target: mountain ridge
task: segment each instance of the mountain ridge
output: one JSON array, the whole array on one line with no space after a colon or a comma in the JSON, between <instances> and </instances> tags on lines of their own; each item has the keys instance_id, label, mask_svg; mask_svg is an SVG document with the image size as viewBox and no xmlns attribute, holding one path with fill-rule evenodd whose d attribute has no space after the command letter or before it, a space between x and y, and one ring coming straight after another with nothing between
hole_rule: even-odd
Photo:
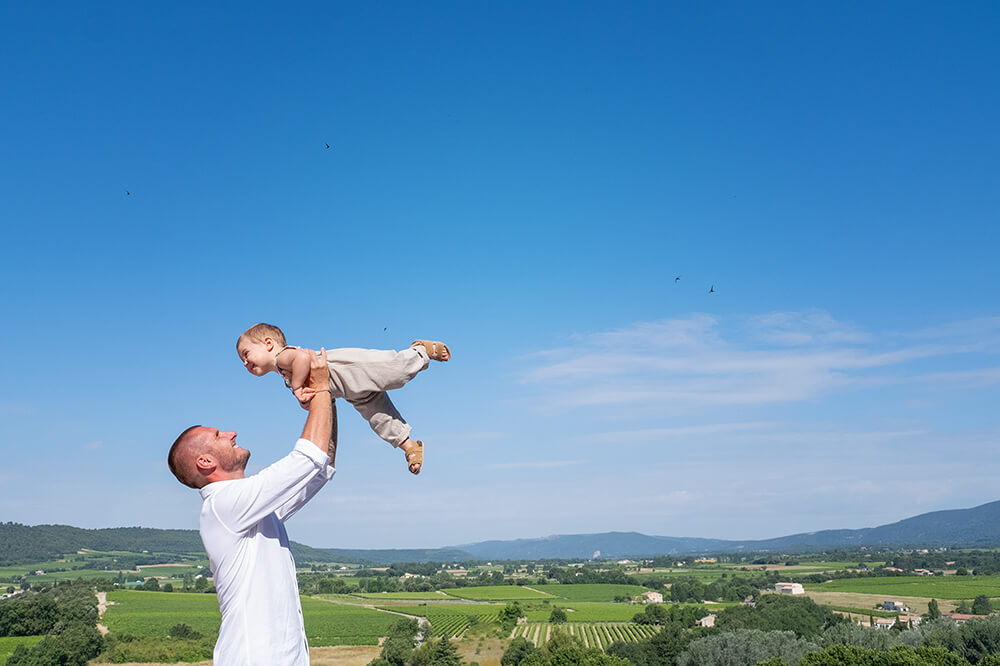
<instances>
[{"instance_id":1,"label":"mountain ridge","mask_svg":"<svg viewBox=\"0 0 1000 666\"><path fill-rule=\"evenodd\" d=\"M493 540L429 549L360 549L316 548L292 541L292 553L298 561L333 562L337 561L382 564L401 562L440 561L567 559L589 559L599 550L601 557L622 558L648 557L660 555L690 555L741 552L772 552L791 553L865 547L1000 547L1000 504L999 500L967 509L938 510L871 528L821 530L759 540L732 540L692 537L651 536L636 532L616 531L592 534L573 534L509 540ZM0 565L16 564L51 559L82 549L143 551L188 554L204 553L197 530L168 530L136 527L89 529L60 525L29 526L9 522L0 524Z\"/></svg>"}]
</instances>

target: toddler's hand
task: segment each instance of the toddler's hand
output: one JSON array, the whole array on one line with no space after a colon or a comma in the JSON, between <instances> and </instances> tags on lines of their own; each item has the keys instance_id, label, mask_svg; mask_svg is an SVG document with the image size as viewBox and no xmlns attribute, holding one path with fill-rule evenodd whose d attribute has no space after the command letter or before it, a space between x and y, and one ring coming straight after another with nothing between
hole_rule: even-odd
<instances>
[{"instance_id":1,"label":"toddler's hand","mask_svg":"<svg viewBox=\"0 0 1000 666\"><path fill-rule=\"evenodd\" d=\"M309 387L302 387L293 390L293 393L303 409L308 409L309 404L317 392Z\"/></svg>"}]
</instances>

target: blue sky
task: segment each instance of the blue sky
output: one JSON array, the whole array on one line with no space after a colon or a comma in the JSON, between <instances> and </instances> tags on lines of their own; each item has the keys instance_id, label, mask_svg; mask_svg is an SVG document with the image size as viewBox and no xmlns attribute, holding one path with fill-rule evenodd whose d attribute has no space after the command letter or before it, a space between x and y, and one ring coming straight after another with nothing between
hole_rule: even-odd
<instances>
[{"instance_id":1,"label":"blue sky","mask_svg":"<svg viewBox=\"0 0 1000 666\"><path fill-rule=\"evenodd\" d=\"M997 264L1000 160L998 6L994 3L786 3L427 2L266 4L68 3L1 6L0 209L5 249L0 278L7 357L0 367L0 521L196 529L199 497L169 476L164 455L177 433L194 422L236 429L255 470L289 450L304 417L277 377L253 378L237 363L234 338L257 320L282 325L295 345L402 348L415 338L443 339L454 353L392 396L427 448L426 470L418 477L342 402L338 476L288 528L293 539L318 547L433 547L485 540L619 530L674 536L762 538L818 529L873 526L929 511L996 501L1000 335Z\"/></svg>"}]
</instances>

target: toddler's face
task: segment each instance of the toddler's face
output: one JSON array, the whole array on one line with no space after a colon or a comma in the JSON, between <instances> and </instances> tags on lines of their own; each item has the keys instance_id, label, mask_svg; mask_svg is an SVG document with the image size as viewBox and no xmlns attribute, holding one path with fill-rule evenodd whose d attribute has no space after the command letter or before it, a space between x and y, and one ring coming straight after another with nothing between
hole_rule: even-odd
<instances>
[{"instance_id":1,"label":"toddler's face","mask_svg":"<svg viewBox=\"0 0 1000 666\"><path fill-rule=\"evenodd\" d=\"M275 369L274 366L274 352L266 342L260 342L244 339L238 343L238 353L243 364L250 373L256 376L261 376Z\"/></svg>"}]
</instances>

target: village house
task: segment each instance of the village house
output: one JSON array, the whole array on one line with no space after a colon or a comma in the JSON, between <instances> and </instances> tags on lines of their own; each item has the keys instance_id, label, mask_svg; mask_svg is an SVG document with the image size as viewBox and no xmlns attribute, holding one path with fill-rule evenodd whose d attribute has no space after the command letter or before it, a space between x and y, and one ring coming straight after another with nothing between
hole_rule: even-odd
<instances>
[{"instance_id":1,"label":"village house","mask_svg":"<svg viewBox=\"0 0 1000 666\"><path fill-rule=\"evenodd\" d=\"M799 583L779 583L781 582L775 584L775 590L782 594L789 594L791 595L804 594L804 587Z\"/></svg>"},{"instance_id":2,"label":"village house","mask_svg":"<svg viewBox=\"0 0 1000 666\"><path fill-rule=\"evenodd\" d=\"M909 608L901 601L892 601L888 600L883 602L882 606L882 610L889 611L899 611L908 612Z\"/></svg>"},{"instance_id":3,"label":"village house","mask_svg":"<svg viewBox=\"0 0 1000 666\"><path fill-rule=\"evenodd\" d=\"M896 622L896 618L885 618L879 617L874 619L874 628L879 629L890 629L894 626Z\"/></svg>"},{"instance_id":4,"label":"village house","mask_svg":"<svg viewBox=\"0 0 1000 666\"><path fill-rule=\"evenodd\" d=\"M987 615L965 614L959 613L942 613L942 617L950 618L958 624L963 624L972 619L990 617Z\"/></svg>"},{"instance_id":5,"label":"village house","mask_svg":"<svg viewBox=\"0 0 1000 666\"><path fill-rule=\"evenodd\" d=\"M714 627L716 618L716 614L710 614L696 621L696 626L709 627Z\"/></svg>"},{"instance_id":6,"label":"village house","mask_svg":"<svg viewBox=\"0 0 1000 666\"><path fill-rule=\"evenodd\" d=\"M662 593L652 591L648 591L641 594L642 600L641 598L642 603L663 603L663 597Z\"/></svg>"}]
</instances>

